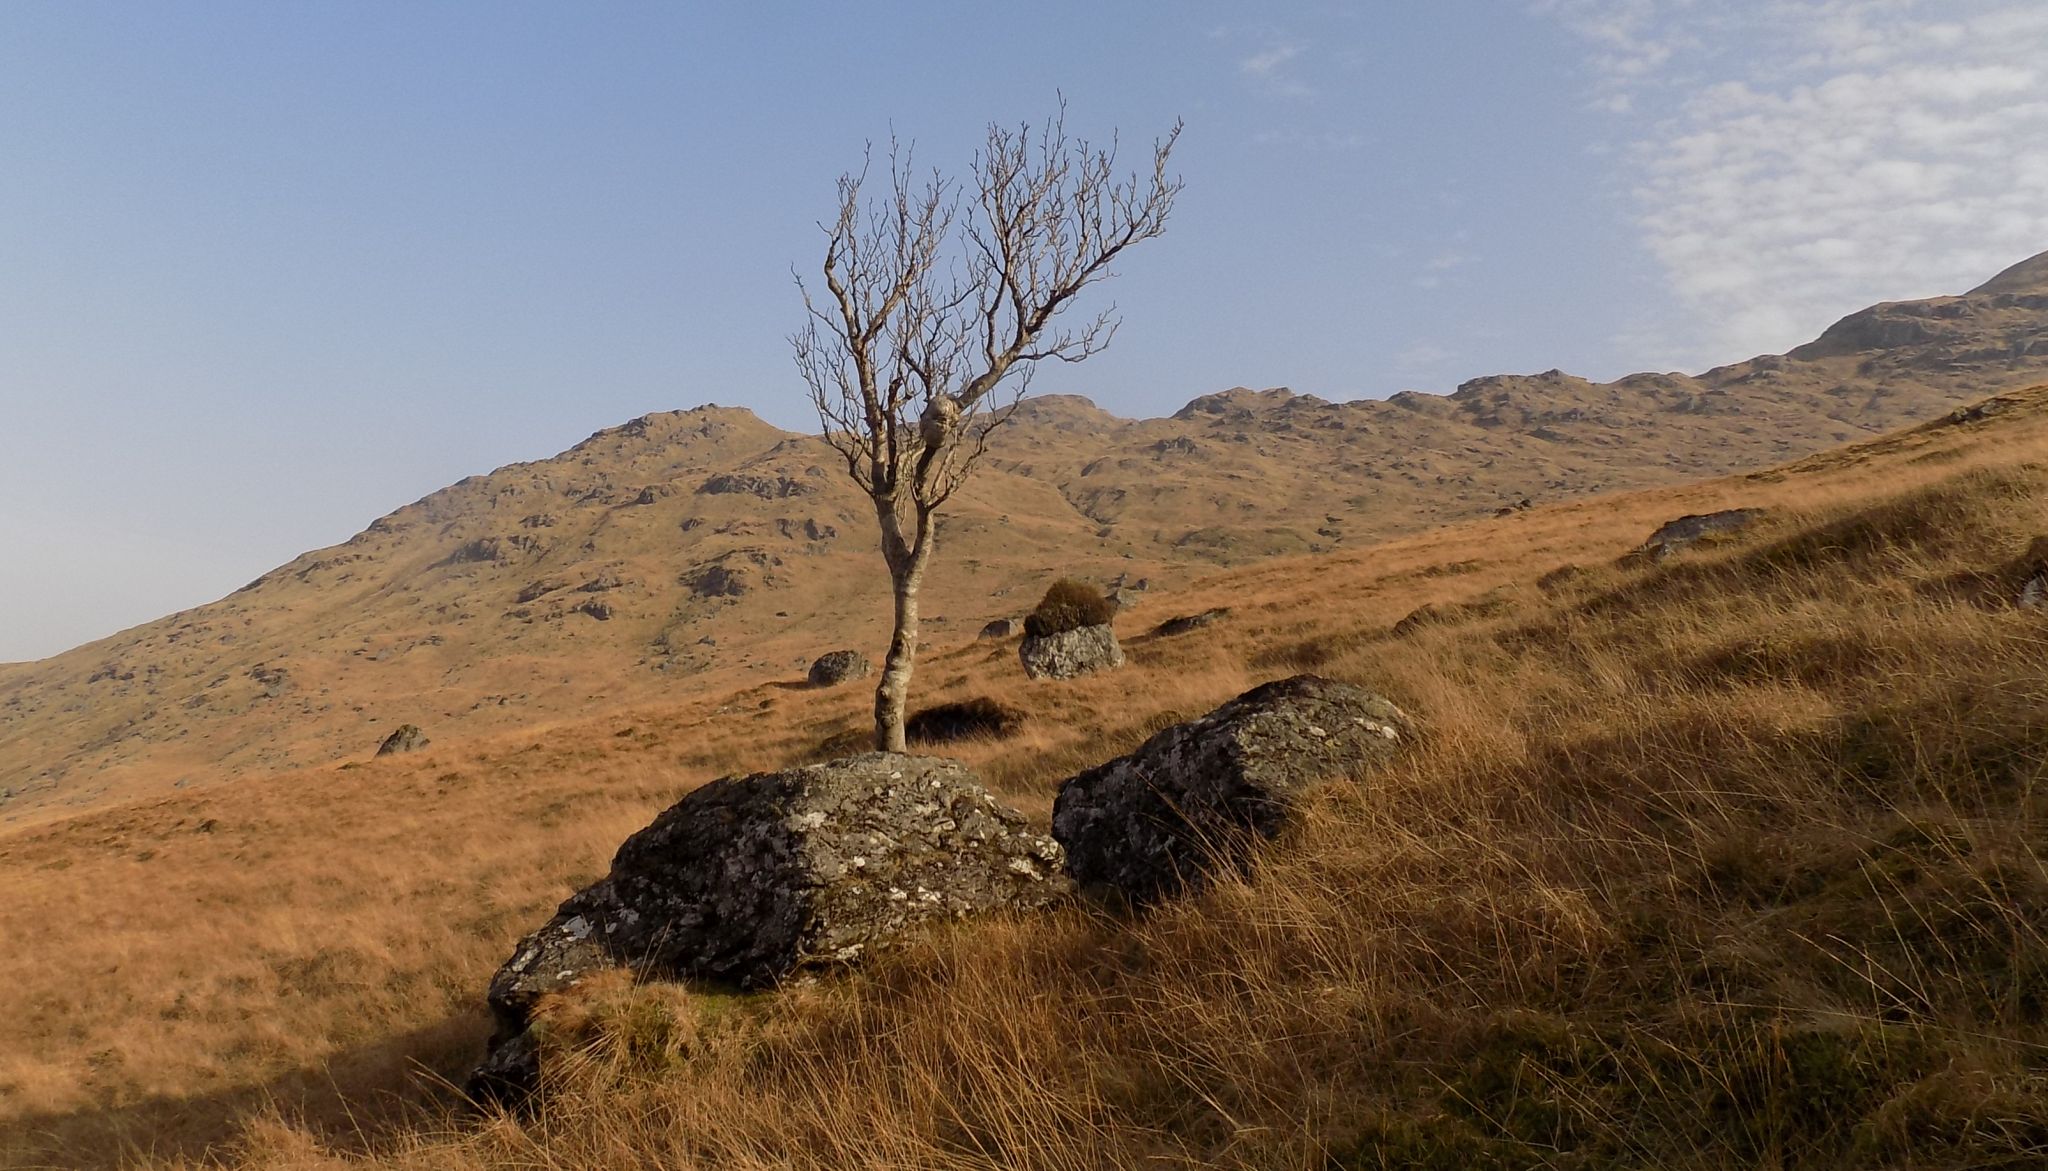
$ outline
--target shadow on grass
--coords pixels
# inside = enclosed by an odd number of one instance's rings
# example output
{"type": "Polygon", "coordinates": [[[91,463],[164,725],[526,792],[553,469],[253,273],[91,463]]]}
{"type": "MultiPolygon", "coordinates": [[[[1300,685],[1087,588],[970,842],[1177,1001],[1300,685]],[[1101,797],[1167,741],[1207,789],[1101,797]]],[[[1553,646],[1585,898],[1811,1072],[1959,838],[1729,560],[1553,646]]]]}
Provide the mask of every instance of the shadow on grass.
{"type": "Polygon", "coordinates": [[[201,1161],[224,1155],[249,1121],[268,1115],[281,1116],[338,1152],[373,1153],[402,1129],[462,1105],[458,1088],[481,1053],[490,1022],[480,1010],[336,1054],[320,1067],[294,1070],[268,1081],[189,1096],[171,1096],[0,1120],[0,1167],[105,1170],[162,1162],[201,1161]]]}

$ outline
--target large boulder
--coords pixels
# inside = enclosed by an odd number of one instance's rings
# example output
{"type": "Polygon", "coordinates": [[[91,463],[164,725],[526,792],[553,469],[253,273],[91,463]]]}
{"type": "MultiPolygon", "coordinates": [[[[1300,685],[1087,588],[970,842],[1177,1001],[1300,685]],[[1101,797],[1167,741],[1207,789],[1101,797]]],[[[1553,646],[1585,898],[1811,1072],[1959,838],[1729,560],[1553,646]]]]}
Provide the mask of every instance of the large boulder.
{"type": "Polygon", "coordinates": [[[741,987],[767,986],[801,967],[848,962],[897,942],[921,923],[1005,907],[1030,908],[1055,900],[1069,889],[1058,844],[1028,828],[1022,815],[998,803],[962,764],[945,759],[870,753],[816,765],[717,780],[690,793],[620,845],[608,876],[565,900],[549,923],[523,938],[489,984],[488,1003],[497,1024],[488,1055],[471,1081],[474,1096],[514,1100],[536,1085],[538,1044],[528,1032],[536,1002],[603,972],[624,968],[643,978],[690,979],[741,987]]]}
{"type": "Polygon", "coordinates": [[[1060,789],[1054,806],[1053,833],[1066,851],[1070,873],[1084,884],[1112,888],[1139,906],[1200,884],[1216,866],[1242,865],[1257,839],[1274,837],[1292,819],[1303,792],[1315,782],[1335,776],[1353,776],[1390,758],[1413,737],[1413,722],[1392,702],[1353,686],[1308,674],[1256,687],[1200,719],[1166,728],[1132,753],[1070,778],[1060,789]]]}
{"type": "Polygon", "coordinates": [[[809,668],[808,681],[813,687],[832,687],[851,680],[867,676],[872,669],[868,659],[856,650],[839,650],[826,653],[815,660],[809,668]]]}
{"type": "Polygon", "coordinates": [[[1088,626],[1042,635],[1027,635],[1019,644],[1020,663],[1031,678],[1067,679],[1098,671],[1113,669],[1123,665],[1125,657],[1111,627],[1105,624],[1088,626]]]}

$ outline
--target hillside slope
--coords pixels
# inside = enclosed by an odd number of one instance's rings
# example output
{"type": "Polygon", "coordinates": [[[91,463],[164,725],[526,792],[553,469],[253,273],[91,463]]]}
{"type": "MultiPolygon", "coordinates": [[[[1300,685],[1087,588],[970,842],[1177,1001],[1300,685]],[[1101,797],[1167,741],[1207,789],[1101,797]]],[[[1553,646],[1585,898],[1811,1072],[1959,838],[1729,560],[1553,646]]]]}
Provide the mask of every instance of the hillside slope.
{"type": "MultiPolygon", "coordinates": [[[[150,623],[38,663],[0,665],[0,823],[234,774],[361,757],[398,723],[421,723],[433,737],[483,734],[701,689],[796,677],[812,655],[848,644],[880,656],[886,608],[869,513],[817,439],[777,430],[742,409],[708,407],[648,416],[599,433],[558,456],[473,477],[380,519],[345,544],[306,554],[223,600],[150,623]]],[[[1029,401],[945,520],[925,608],[928,645],[959,645],[988,619],[1018,612],[1053,574],[1126,575],[1169,588],[1208,568],[1278,555],[1334,551],[1533,503],[1759,467],[1944,412],[1983,394],[2048,376],[2048,253],[1963,296],[1877,306],[1847,317],[1807,347],[1693,375],[1643,374],[1600,385],[1559,373],[1474,379],[1450,395],[1336,403],[1288,392],[1237,389],[1196,399],[1169,419],[1125,421],[1071,396],[1029,401]]]]}
{"type": "Polygon", "coordinates": [[[1413,753],[1359,784],[1334,783],[1252,878],[1135,919],[1088,906],[946,932],[912,953],[766,995],[610,987],[560,1015],[565,1097],[540,1118],[485,1120],[434,1114],[483,1044],[482,987],[522,934],[603,869],[620,840],[705,779],[814,757],[865,717],[860,689],[690,688],[643,706],[436,745],[412,756],[256,775],[0,832],[0,938],[28,942],[0,956],[0,1165],[440,1168],[812,1168],[1381,1167],[1962,1168],[2038,1166],[2048,1147],[2044,1030],[2048,705],[2044,613],[2014,605],[2035,565],[2048,495],[2048,385],[1877,439],[1736,477],[1541,505],[1349,550],[1215,571],[1117,623],[1131,657],[1124,670],[1065,683],[1025,680],[1009,644],[940,646],[924,664],[919,703],[988,696],[1024,714],[1017,735],[948,745],[1006,799],[1041,820],[1060,781],[1261,681],[1309,669],[1390,695],[1425,729],[1413,753]],[[1736,507],[1767,510],[1750,532],[1661,561],[1622,556],[1670,517],[1736,507]],[[1223,621],[1179,637],[1148,634],[1160,616],[1228,605],[1223,621]]]}

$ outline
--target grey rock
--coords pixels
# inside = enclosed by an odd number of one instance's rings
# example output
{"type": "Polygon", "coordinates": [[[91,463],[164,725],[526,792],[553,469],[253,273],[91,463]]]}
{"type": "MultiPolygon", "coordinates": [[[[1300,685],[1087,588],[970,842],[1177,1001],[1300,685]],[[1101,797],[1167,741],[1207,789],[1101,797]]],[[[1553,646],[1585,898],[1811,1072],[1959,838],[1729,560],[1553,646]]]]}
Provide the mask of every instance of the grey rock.
{"type": "Polygon", "coordinates": [[[1118,585],[1107,591],[1104,596],[1115,612],[1122,612],[1136,607],[1140,601],[1139,591],[1129,585],[1118,585]]]}
{"type": "Polygon", "coordinates": [[[2034,538],[2019,560],[2014,576],[2024,579],[2014,602],[2021,608],[2032,610],[2048,609],[2048,536],[2034,538]]]}
{"type": "Polygon", "coordinates": [[[1096,625],[1040,636],[1026,636],[1020,644],[1019,657],[1025,672],[1032,678],[1068,679],[1098,671],[1114,669],[1123,665],[1125,657],[1110,625],[1096,625]]]}
{"type": "Polygon", "coordinates": [[[1322,779],[1359,773],[1387,761],[1414,737],[1412,721],[1392,702],[1358,688],[1311,675],[1302,675],[1256,687],[1200,719],[1166,728],[1130,754],[1077,775],[1061,785],[1054,807],[1053,832],[1066,851],[1070,873],[1082,883],[1112,889],[1140,906],[1200,884],[1219,866],[1243,865],[1258,838],[1272,838],[1293,819],[1304,790],[1322,779]]]}
{"type": "Polygon", "coordinates": [[[421,728],[416,725],[408,723],[397,728],[382,741],[377,751],[378,756],[396,755],[416,751],[428,746],[430,741],[421,728]]]}
{"type": "Polygon", "coordinates": [[[900,942],[921,924],[1002,908],[1038,908],[1069,892],[1059,845],[1029,828],[1022,814],[997,803],[962,764],[946,759],[869,753],[817,765],[714,781],[689,794],[621,844],[608,875],[565,901],[547,924],[523,939],[490,983],[487,1000],[497,1025],[488,1056],[471,1081],[472,1094],[492,1098],[516,1097],[533,1087],[537,1047],[527,1031],[536,1002],[600,972],[626,968],[642,978],[699,980],[741,987],[768,986],[802,967],[847,963],[900,942]]]}
{"type": "Polygon", "coordinates": [[[832,687],[851,680],[866,677],[872,670],[869,660],[860,652],[853,650],[836,650],[820,656],[810,665],[807,681],[814,687],[832,687]]]}
{"type": "Polygon", "coordinates": [[[1001,618],[992,621],[983,626],[978,635],[978,639],[1006,639],[1022,632],[1023,624],[1021,620],[1014,618],[1001,618]]]}
{"type": "Polygon", "coordinates": [[[2039,609],[2048,608],[2048,574],[2037,574],[2025,583],[2017,599],[2017,606],[2026,609],[2039,609]]]}
{"type": "Polygon", "coordinates": [[[1157,636],[1173,636],[1209,626],[1231,613],[1228,607],[1216,607],[1190,615],[1177,616],[1164,621],[1155,628],[1153,633],[1157,636]]]}
{"type": "Polygon", "coordinates": [[[1730,535],[1748,528],[1766,514],[1762,509],[1745,508],[1684,516],[1667,523],[1656,530],[1632,556],[1658,562],[1708,538],[1730,535]]]}

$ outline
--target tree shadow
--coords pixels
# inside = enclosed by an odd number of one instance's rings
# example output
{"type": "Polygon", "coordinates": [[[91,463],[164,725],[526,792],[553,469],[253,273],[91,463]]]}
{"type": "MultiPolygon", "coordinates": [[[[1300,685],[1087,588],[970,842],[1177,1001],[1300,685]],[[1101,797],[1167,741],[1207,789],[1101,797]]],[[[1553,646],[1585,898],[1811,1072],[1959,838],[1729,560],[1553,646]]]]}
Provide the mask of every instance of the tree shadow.
{"type": "Polygon", "coordinates": [[[480,1055],[491,1025],[484,1014],[474,1011],[338,1053],[322,1065],[294,1070],[266,1081],[190,1096],[159,1096],[131,1102],[0,1120],[0,1167],[105,1171],[159,1161],[199,1161],[222,1155],[253,1119],[271,1115],[308,1132],[329,1148],[346,1153],[371,1154],[390,1143],[401,1130],[463,1107],[459,1086],[480,1055]]]}

